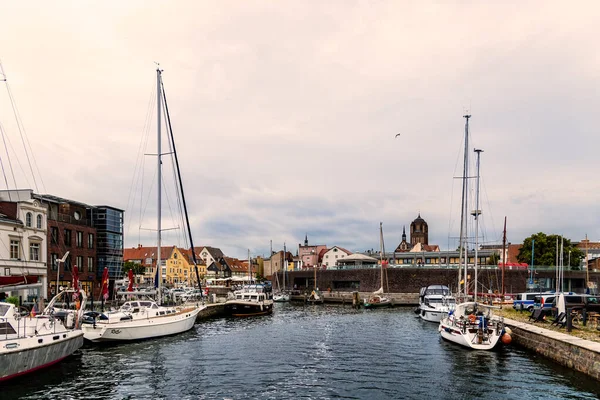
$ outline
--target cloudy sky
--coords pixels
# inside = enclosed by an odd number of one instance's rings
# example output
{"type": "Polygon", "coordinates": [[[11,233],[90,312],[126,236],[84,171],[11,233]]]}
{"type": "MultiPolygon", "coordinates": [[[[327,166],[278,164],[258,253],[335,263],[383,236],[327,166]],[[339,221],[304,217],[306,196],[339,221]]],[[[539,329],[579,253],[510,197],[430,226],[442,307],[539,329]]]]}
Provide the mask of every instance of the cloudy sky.
{"type": "MultiPolygon", "coordinates": [[[[378,247],[378,226],[383,221],[387,250],[398,245],[403,228],[419,214],[429,223],[431,243],[454,248],[459,224],[461,162],[465,111],[471,112],[472,147],[482,148],[481,175],[482,238],[484,242],[500,242],[504,215],[508,220],[508,240],[516,244],[534,232],[561,233],[573,239],[600,240],[599,165],[600,54],[598,50],[600,4],[593,1],[569,5],[564,2],[506,1],[494,6],[486,2],[332,1],[171,1],[2,2],[0,9],[0,58],[38,167],[37,190],[92,204],[107,204],[126,209],[125,246],[154,244],[149,220],[155,195],[143,207],[146,220],[140,224],[140,200],[132,200],[140,143],[156,126],[145,127],[155,79],[155,60],[161,64],[189,205],[195,244],[221,247],[227,255],[268,254],[270,239],[279,250],[285,242],[294,249],[307,232],[310,243],[338,245],[357,251],[378,247]]],[[[0,89],[0,121],[16,155],[21,142],[4,83],[0,89]]],[[[18,187],[34,187],[32,177],[14,165],[18,187]]],[[[164,234],[169,244],[178,244],[174,230],[164,234]]],[[[19,160],[27,172],[27,159],[22,153],[19,160]]]]}

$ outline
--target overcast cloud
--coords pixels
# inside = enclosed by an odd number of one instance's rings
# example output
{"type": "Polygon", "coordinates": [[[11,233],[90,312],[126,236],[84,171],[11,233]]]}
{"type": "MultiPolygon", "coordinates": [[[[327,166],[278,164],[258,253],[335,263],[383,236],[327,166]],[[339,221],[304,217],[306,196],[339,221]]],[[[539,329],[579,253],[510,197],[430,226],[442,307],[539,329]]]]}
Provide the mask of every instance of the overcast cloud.
{"type": "MultiPolygon", "coordinates": [[[[600,55],[598,48],[600,5],[595,1],[571,3],[515,1],[490,6],[487,2],[263,1],[129,1],[17,2],[3,1],[0,8],[0,57],[43,179],[40,191],[92,204],[107,204],[126,209],[125,246],[154,245],[153,232],[138,231],[140,208],[127,202],[155,76],[155,61],[160,61],[183,172],[196,244],[220,247],[228,255],[245,258],[248,247],[253,254],[267,254],[270,239],[279,250],[285,240],[292,249],[308,234],[310,243],[338,245],[357,251],[378,247],[378,223],[383,222],[388,251],[399,243],[403,225],[408,226],[418,213],[429,223],[430,243],[453,248],[458,235],[459,181],[465,110],[471,110],[472,147],[483,148],[481,169],[484,242],[499,242],[504,215],[508,218],[508,240],[516,244],[534,232],[561,233],[572,239],[600,240],[598,163],[600,88],[600,55]]],[[[0,92],[0,119],[15,148],[21,143],[4,86],[0,92]]],[[[31,179],[18,172],[18,187],[34,187],[31,179]]],[[[165,233],[166,244],[178,244],[175,234],[165,233]]],[[[144,215],[150,225],[150,204],[144,215]]]]}

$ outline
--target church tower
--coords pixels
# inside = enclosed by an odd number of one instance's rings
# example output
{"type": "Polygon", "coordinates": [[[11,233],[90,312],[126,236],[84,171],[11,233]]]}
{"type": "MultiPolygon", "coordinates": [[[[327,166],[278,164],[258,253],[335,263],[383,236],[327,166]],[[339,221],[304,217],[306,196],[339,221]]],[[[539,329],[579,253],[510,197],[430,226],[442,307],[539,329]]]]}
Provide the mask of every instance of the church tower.
{"type": "Polygon", "coordinates": [[[420,213],[419,213],[417,218],[411,223],[410,228],[410,241],[411,247],[419,243],[424,245],[428,245],[428,225],[425,220],[421,218],[420,213]]]}
{"type": "Polygon", "coordinates": [[[405,228],[403,225],[403,231],[402,238],[401,242],[396,249],[395,252],[407,252],[413,247],[408,245],[406,238],[407,238],[405,230],[405,228]]]}

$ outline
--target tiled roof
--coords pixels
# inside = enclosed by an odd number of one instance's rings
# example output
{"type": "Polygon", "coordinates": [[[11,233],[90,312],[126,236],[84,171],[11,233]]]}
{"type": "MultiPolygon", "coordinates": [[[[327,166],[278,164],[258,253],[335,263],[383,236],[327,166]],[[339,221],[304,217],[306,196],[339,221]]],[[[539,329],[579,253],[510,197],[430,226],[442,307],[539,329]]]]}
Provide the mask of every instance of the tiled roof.
{"type": "Polygon", "coordinates": [[[248,271],[248,267],[247,260],[245,262],[235,258],[224,257],[228,264],[232,272],[246,272],[248,271]]]}
{"type": "MultiPolygon", "coordinates": [[[[125,248],[123,254],[123,261],[136,260],[144,260],[148,258],[156,259],[157,251],[157,247],[147,247],[139,246],[136,248],[125,248]]],[[[173,249],[177,246],[168,246],[162,247],[161,245],[161,259],[167,259],[171,256],[173,249]]]]}

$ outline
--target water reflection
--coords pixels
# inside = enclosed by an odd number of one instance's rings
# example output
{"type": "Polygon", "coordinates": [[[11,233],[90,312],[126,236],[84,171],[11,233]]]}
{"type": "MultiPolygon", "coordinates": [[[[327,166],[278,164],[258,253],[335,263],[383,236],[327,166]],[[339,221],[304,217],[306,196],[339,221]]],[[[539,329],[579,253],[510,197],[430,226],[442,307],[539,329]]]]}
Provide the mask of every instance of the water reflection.
{"type": "Polygon", "coordinates": [[[80,398],[120,399],[125,398],[240,399],[341,398],[347,399],[434,398],[438,397],[492,399],[522,398],[529,399],[568,398],[594,398],[600,394],[598,382],[517,348],[503,348],[493,352],[471,351],[440,339],[436,324],[425,322],[416,317],[410,309],[355,310],[347,306],[308,306],[277,303],[274,315],[247,319],[219,319],[203,322],[186,334],[150,341],[112,346],[86,346],[74,357],[30,379],[15,381],[5,386],[2,398],[47,399],[80,398]]]}

